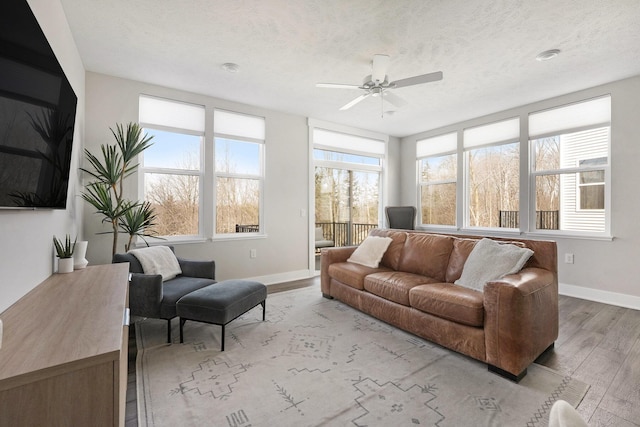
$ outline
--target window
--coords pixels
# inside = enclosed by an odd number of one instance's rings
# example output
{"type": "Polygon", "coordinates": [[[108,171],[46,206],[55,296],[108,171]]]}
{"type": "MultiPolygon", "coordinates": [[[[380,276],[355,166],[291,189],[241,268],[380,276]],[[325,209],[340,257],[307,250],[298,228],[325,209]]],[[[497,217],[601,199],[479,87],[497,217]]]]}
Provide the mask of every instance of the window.
{"type": "Polygon", "coordinates": [[[313,127],[312,133],[315,188],[314,200],[315,206],[315,229],[322,229],[322,237],[333,242],[335,246],[358,245],[365,239],[370,230],[379,226],[381,196],[380,187],[383,160],[386,150],[386,141],[371,137],[367,137],[313,127]]]}
{"type": "Polygon", "coordinates": [[[531,182],[533,199],[538,214],[531,228],[539,230],[555,230],[579,233],[608,233],[608,199],[610,128],[610,97],[607,96],[579,103],[531,114],[529,118],[530,142],[532,153],[532,163],[531,182]],[[550,212],[555,212],[555,218],[550,218],[550,212]],[[543,213],[547,218],[541,218],[543,213]]]}
{"type": "Polygon", "coordinates": [[[156,98],[142,95],[139,100],[140,123],[146,133],[153,137],[151,146],[143,152],[141,166],[144,200],[151,204],[157,216],[156,225],[153,230],[160,236],[193,236],[202,234],[200,217],[201,193],[203,170],[201,156],[203,150],[205,113],[203,106],[156,98]]]}
{"type": "Polygon", "coordinates": [[[444,135],[417,141],[417,152],[419,172],[419,192],[420,222],[423,224],[452,226],[456,225],[457,160],[456,150],[457,146],[457,133],[452,133],[444,135]]]}
{"type": "Polygon", "coordinates": [[[513,214],[519,211],[520,191],[519,187],[520,165],[519,144],[520,127],[518,117],[486,125],[465,129],[463,135],[463,143],[465,152],[467,185],[466,202],[468,206],[466,224],[471,227],[500,228],[519,228],[518,216],[513,214]]]}
{"type": "MultiPolygon", "coordinates": [[[[581,172],[579,176],[578,191],[579,202],[578,205],[580,210],[587,210],[604,209],[605,204],[604,195],[604,183],[605,179],[604,174],[604,170],[592,170],[594,171],[581,172]]],[[[589,166],[602,165],[607,165],[607,157],[600,157],[595,159],[579,160],[579,168],[585,168],[589,166]]]]}
{"type": "Polygon", "coordinates": [[[264,154],[265,122],[263,118],[230,112],[222,110],[214,110],[215,177],[215,234],[250,233],[262,231],[262,198],[264,179],[264,154]]]}

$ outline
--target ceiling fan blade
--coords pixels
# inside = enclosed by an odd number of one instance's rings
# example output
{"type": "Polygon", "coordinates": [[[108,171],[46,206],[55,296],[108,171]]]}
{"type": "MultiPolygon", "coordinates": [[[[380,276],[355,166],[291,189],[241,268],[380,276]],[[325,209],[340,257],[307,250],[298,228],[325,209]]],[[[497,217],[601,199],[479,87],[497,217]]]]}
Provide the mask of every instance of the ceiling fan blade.
{"type": "Polygon", "coordinates": [[[383,95],[384,99],[394,106],[399,108],[404,106],[407,105],[407,101],[401,97],[387,90],[386,89],[383,93],[383,95]]]}
{"type": "Polygon", "coordinates": [[[359,85],[342,84],[324,83],[318,83],[317,82],[316,87],[325,88],[329,88],[348,89],[360,89],[359,85]]]}
{"type": "Polygon", "coordinates": [[[426,83],[431,82],[442,80],[443,76],[443,72],[437,72],[421,75],[403,79],[398,80],[389,84],[391,85],[389,86],[397,88],[426,83]]]}
{"type": "Polygon", "coordinates": [[[370,96],[369,92],[365,94],[361,95],[340,108],[340,110],[346,110],[352,107],[366,98],[370,96]]]}
{"type": "Polygon", "coordinates": [[[390,57],[387,55],[377,54],[373,56],[372,71],[372,76],[371,78],[373,82],[377,82],[381,83],[385,81],[390,60],[390,57]]]}

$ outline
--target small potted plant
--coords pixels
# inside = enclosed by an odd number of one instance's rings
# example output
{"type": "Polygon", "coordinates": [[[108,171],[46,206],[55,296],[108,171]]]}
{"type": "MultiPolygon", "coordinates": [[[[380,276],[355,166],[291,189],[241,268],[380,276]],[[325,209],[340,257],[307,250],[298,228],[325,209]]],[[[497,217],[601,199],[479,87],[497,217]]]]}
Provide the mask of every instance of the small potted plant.
{"type": "Polygon", "coordinates": [[[58,273],[71,273],[74,269],[74,262],[73,255],[77,238],[72,243],[68,234],[63,242],[54,236],[53,241],[57,256],[59,258],[58,263],[58,273]]]}

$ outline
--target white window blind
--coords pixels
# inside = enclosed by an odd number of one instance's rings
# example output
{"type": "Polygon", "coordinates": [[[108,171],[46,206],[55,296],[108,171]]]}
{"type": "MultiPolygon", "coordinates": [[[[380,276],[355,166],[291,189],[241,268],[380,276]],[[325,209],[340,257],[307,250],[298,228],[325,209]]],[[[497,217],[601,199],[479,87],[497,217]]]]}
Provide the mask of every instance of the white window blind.
{"type": "Polygon", "coordinates": [[[265,140],[265,119],[261,117],[252,116],[221,110],[214,110],[214,134],[230,135],[261,140],[265,140]]]}
{"type": "Polygon", "coordinates": [[[514,118],[471,128],[465,129],[463,134],[464,148],[466,149],[494,143],[519,141],[520,127],[519,118],[514,118]]]}
{"type": "Polygon", "coordinates": [[[336,132],[315,128],[313,132],[313,143],[317,146],[323,146],[329,148],[337,149],[337,151],[344,150],[383,155],[385,154],[385,143],[384,141],[336,132]]]}
{"type": "Polygon", "coordinates": [[[611,100],[610,96],[606,96],[557,108],[529,114],[529,131],[530,139],[538,138],[580,129],[587,127],[594,127],[599,125],[608,126],[611,120],[611,100]]]}
{"type": "Polygon", "coordinates": [[[142,95],[139,98],[139,120],[142,125],[157,125],[165,127],[188,130],[200,133],[204,133],[205,125],[205,110],[203,106],[142,95]]]}
{"type": "Polygon", "coordinates": [[[437,154],[452,152],[455,152],[457,148],[457,132],[447,134],[429,138],[420,140],[417,141],[416,152],[417,158],[421,158],[437,154]]]}

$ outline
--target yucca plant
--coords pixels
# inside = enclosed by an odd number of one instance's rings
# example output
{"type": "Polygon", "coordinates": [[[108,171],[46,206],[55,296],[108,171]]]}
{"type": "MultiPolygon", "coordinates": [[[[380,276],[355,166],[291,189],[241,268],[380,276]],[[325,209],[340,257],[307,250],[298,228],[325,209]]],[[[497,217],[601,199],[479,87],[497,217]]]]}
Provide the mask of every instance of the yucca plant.
{"type": "Polygon", "coordinates": [[[140,237],[149,246],[145,238],[146,237],[155,237],[155,233],[150,232],[155,224],[156,215],[150,203],[148,202],[144,202],[128,207],[119,221],[119,226],[121,231],[129,235],[128,241],[125,245],[125,251],[129,251],[135,237],[140,237]]]}
{"type": "Polygon", "coordinates": [[[77,237],[71,244],[70,236],[71,235],[67,234],[64,243],[60,240],[53,236],[53,241],[57,256],[62,259],[63,258],[72,258],[77,240],[77,237]]]}
{"type": "Polygon", "coordinates": [[[141,203],[126,199],[123,194],[123,181],[137,170],[138,165],[135,161],[136,157],[151,145],[152,136],[142,133],[142,128],[136,123],[128,123],[125,128],[122,124],[117,124],[115,129],[110,129],[116,141],[114,145],[101,145],[101,158],[93,154],[85,148],[85,156],[92,169],[80,168],[93,178],[86,186],[86,190],[82,195],[83,199],[93,206],[98,214],[103,216],[102,222],[110,224],[112,230],[106,233],[113,233],[112,256],[116,253],[118,245],[118,234],[123,231],[131,235],[126,249],[130,247],[133,237],[138,236],[151,237],[147,230],[153,225],[153,221],[139,221],[139,213],[134,213],[139,206],[146,206],[145,211],[153,213],[152,207],[147,203],[141,203]],[[128,223],[131,219],[135,223],[128,223]]]}

